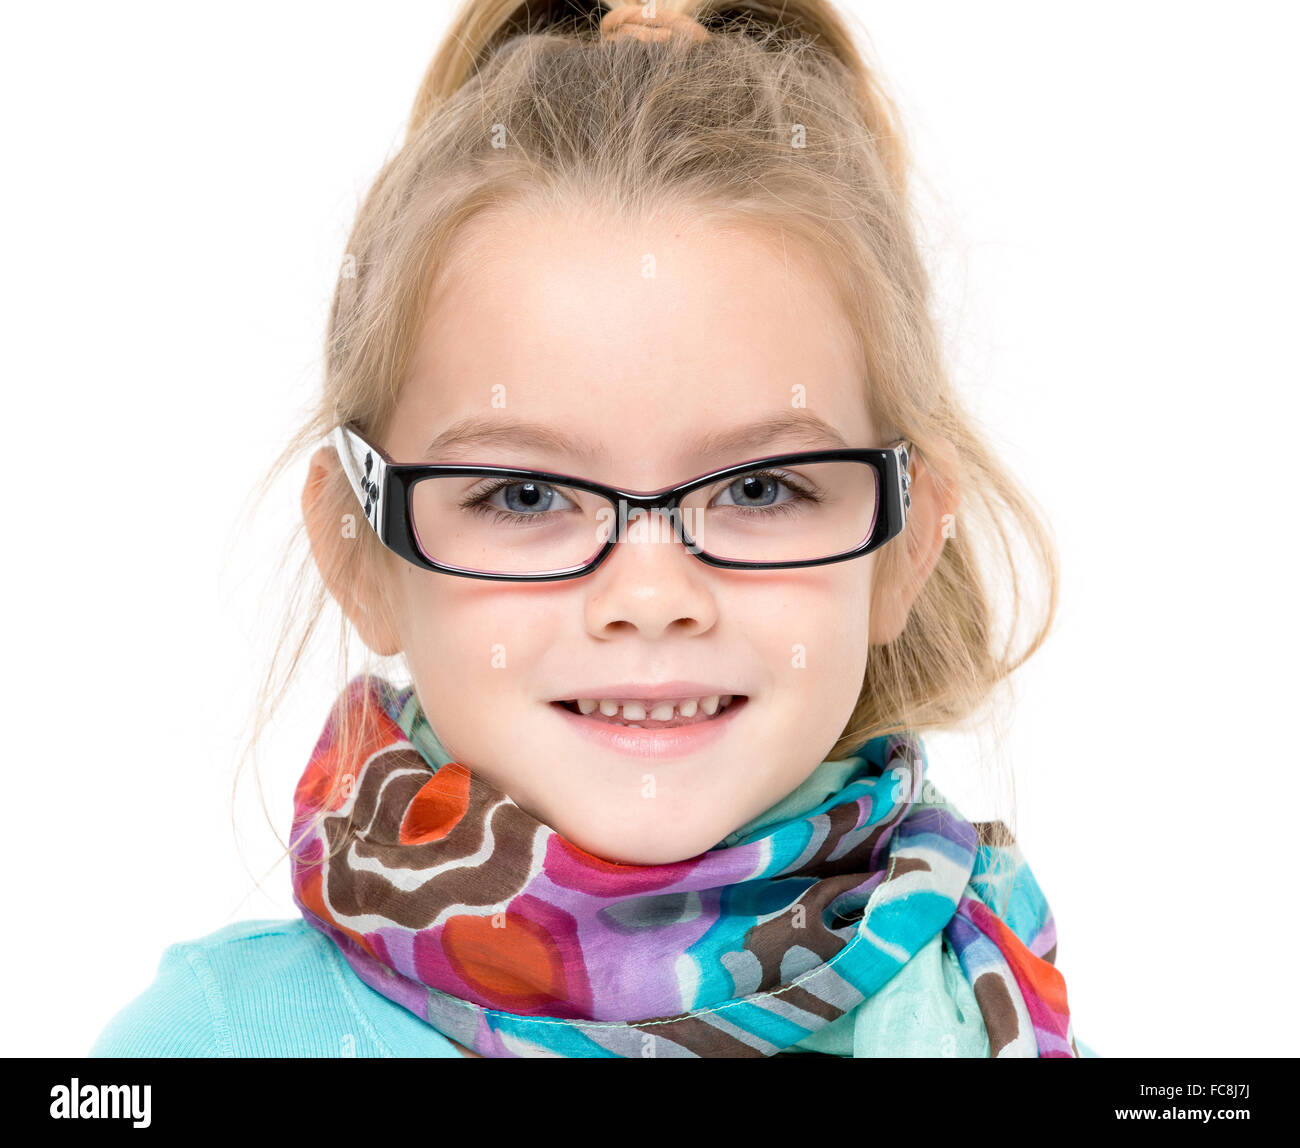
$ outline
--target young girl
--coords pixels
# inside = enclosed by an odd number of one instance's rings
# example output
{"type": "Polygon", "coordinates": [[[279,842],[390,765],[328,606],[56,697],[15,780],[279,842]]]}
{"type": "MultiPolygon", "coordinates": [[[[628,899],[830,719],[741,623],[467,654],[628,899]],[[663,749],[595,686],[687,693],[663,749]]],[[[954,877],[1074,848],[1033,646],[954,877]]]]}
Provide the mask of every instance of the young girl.
{"type": "Polygon", "coordinates": [[[297,787],[288,853],[298,919],[242,921],[165,951],[154,985],[112,1019],[91,1055],[609,1057],[1078,1056],[1051,911],[1004,823],[970,823],[929,783],[923,733],[970,719],[1049,633],[1058,570],[1050,534],[946,380],[910,214],[906,160],[893,108],[826,0],[670,7],[468,0],[430,65],[401,150],[383,169],[357,215],[333,303],[320,405],[269,476],[315,443],[301,506],[321,589],[295,664],[329,594],[372,653],[400,659],[410,684],[342,668],[340,695],[297,787]],[[1033,618],[1022,589],[1027,572],[1042,576],[1048,604],[1033,618]],[[1011,585],[1008,611],[995,612],[996,587],[1011,585]],[[1013,570],[1010,539],[1029,543],[1013,570]]]}

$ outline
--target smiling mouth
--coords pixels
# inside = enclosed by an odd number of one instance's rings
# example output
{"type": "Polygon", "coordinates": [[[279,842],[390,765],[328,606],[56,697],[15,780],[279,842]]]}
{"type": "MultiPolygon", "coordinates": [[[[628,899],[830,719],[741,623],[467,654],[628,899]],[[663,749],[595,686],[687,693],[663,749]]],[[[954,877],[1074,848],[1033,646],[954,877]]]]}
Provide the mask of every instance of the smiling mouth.
{"type": "Polygon", "coordinates": [[[666,730],[707,723],[715,720],[730,711],[738,709],[747,703],[748,696],[737,694],[724,701],[720,698],[718,708],[712,716],[698,710],[692,717],[683,717],[675,709],[672,719],[656,721],[647,716],[638,720],[629,720],[623,717],[621,708],[615,715],[605,715],[599,708],[588,714],[581,713],[576,700],[556,701],[549,704],[564,708],[575,715],[596,722],[618,727],[651,730],[666,730]]]}

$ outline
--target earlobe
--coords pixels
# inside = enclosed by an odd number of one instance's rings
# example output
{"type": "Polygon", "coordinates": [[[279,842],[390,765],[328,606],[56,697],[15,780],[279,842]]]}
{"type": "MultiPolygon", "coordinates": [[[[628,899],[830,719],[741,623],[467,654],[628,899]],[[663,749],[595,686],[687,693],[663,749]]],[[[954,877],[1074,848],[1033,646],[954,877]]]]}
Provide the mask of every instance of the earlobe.
{"type": "MultiPolygon", "coordinates": [[[[351,573],[356,569],[348,564],[343,547],[361,545],[357,529],[345,530],[343,518],[336,520],[328,504],[328,494],[332,479],[341,469],[333,447],[323,446],[313,453],[301,499],[304,523],[317,569],[329,593],[339,605],[367,647],[380,656],[391,656],[402,651],[389,613],[369,579],[361,575],[361,584],[352,584],[351,573]]],[[[351,518],[352,525],[359,523],[359,530],[370,529],[356,507],[356,513],[351,518]]]]}

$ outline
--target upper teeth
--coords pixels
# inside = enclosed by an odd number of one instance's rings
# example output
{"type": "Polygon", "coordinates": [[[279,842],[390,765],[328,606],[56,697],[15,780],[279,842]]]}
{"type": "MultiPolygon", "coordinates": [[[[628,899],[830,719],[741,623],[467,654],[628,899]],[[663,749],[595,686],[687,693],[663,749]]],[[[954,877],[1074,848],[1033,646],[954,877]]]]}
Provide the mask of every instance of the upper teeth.
{"type": "MultiPolygon", "coordinates": [[[[670,721],[676,714],[686,719],[695,716],[699,708],[711,716],[731,702],[734,695],[713,695],[705,697],[685,699],[677,701],[665,700],[649,704],[648,716],[652,721],[670,721]]],[[[589,714],[599,708],[603,716],[616,717],[621,709],[623,718],[630,721],[647,719],[647,703],[614,699],[576,699],[581,714],[589,714]]]]}

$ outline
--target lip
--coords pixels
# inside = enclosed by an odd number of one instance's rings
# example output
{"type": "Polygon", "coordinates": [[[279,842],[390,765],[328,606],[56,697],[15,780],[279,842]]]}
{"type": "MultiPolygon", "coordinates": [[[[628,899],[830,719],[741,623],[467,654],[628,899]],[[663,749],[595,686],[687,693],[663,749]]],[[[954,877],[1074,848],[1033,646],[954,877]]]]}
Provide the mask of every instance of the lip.
{"type": "MultiPolygon", "coordinates": [[[[549,707],[571,726],[575,732],[605,749],[644,759],[668,759],[688,756],[712,744],[723,736],[749,703],[748,696],[738,696],[719,716],[699,724],[659,730],[624,727],[596,721],[570,711],[557,701],[549,703],[549,707]]],[[[666,698],[680,695],[667,693],[666,698]]]]}
{"type": "Polygon", "coordinates": [[[599,686],[551,699],[553,701],[574,701],[580,699],[609,699],[651,701],[727,695],[738,696],[745,695],[747,691],[712,685],[707,685],[694,681],[677,680],[657,684],[637,683],[633,682],[599,686]]]}

